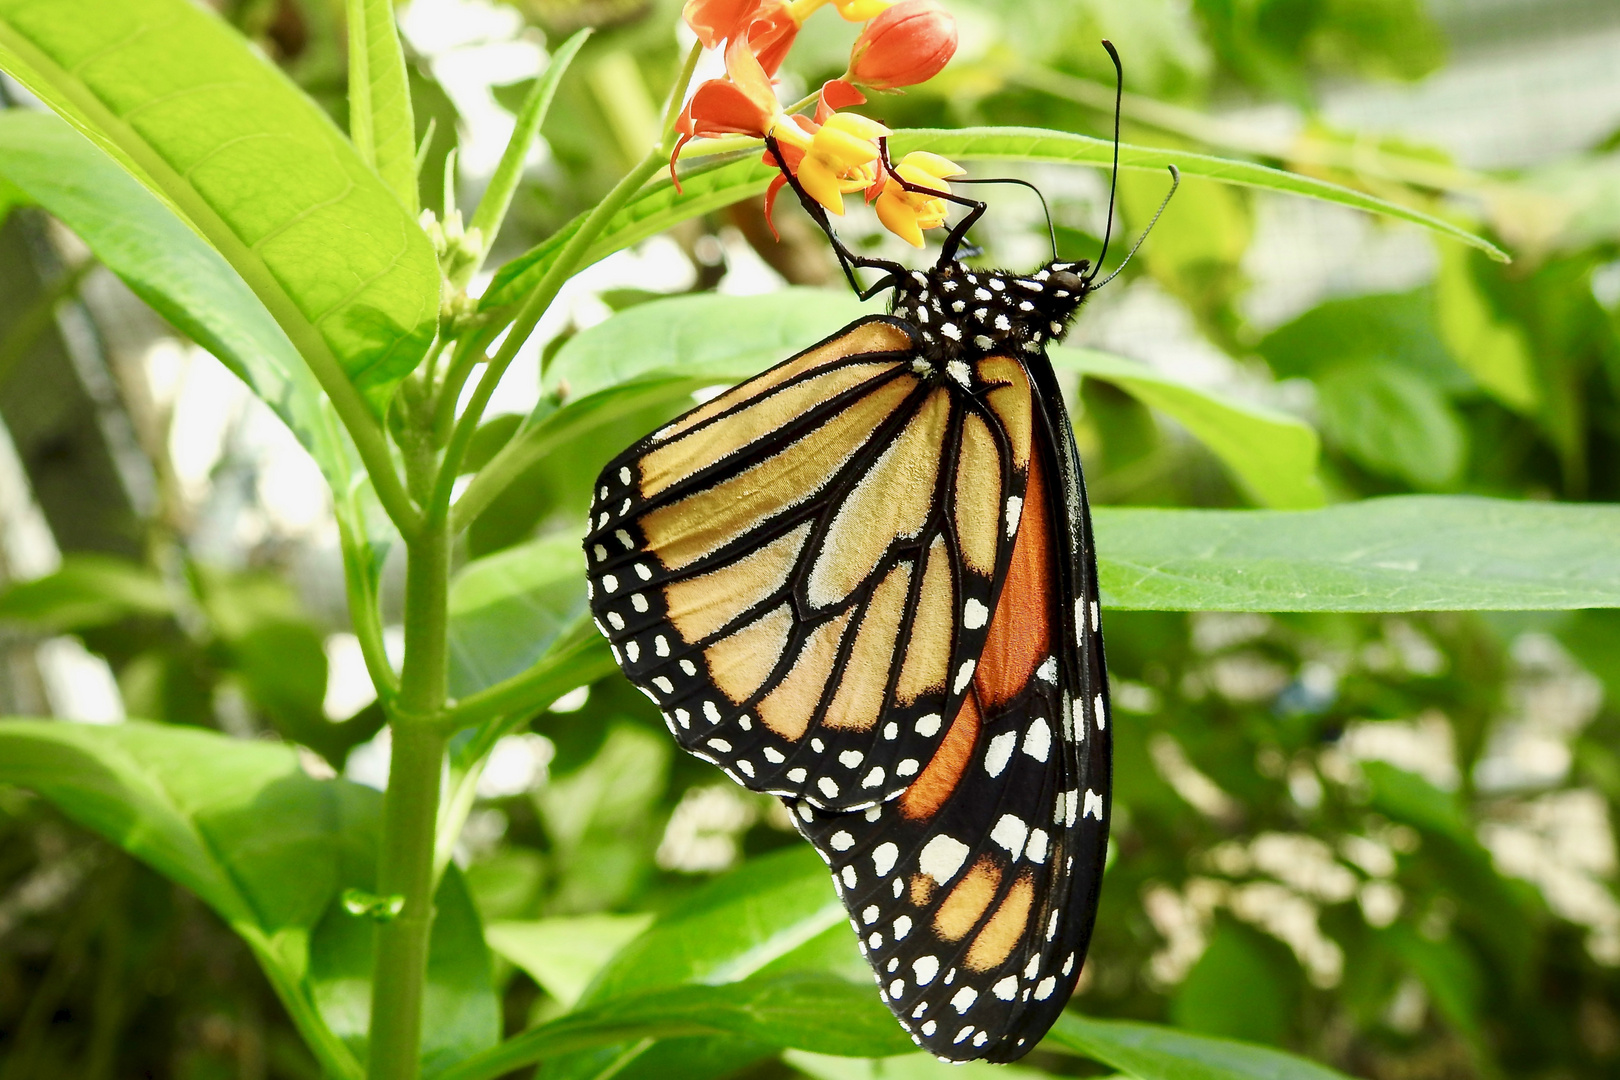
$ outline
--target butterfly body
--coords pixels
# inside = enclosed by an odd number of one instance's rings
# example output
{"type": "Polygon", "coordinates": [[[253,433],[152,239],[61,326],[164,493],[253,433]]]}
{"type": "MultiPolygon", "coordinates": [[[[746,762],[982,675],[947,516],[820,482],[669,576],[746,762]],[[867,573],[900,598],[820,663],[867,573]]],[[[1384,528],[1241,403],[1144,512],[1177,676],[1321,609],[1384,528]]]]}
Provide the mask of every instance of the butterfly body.
{"type": "Polygon", "coordinates": [[[656,703],[679,744],[749,788],[779,795],[828,865],[885,1001],[918,1044],[947,1060],[1016,1060],[1039,1040],[1073,992],[1092,927],[1106,846],[1110,782],[1107,699],[1089,518],[1071,428],[1044,347],[1063,335],[1090,286],[1083,263],[1053,263],[1027,276],[977,270],[950,259],[928,272],[895,274],[892,315],[868,317],[664,426],[609,463],[598,482],[586,544],[592,611],[627,676],[656,703]]]}

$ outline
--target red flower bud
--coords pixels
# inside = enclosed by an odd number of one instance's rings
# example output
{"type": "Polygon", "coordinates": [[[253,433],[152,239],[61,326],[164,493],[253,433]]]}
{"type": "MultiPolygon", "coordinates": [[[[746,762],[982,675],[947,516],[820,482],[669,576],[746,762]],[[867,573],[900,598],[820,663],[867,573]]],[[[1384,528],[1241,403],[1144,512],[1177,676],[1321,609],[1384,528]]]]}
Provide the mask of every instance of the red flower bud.
{"type": "Polygon", "coordinates": [[[882,90],[919,84],[937,74],[954,55],[958,42],[955,20],[934,0],[902,0],[879,14],[868,23],[853,46],[847,80],[862,86],[882,90]]]}

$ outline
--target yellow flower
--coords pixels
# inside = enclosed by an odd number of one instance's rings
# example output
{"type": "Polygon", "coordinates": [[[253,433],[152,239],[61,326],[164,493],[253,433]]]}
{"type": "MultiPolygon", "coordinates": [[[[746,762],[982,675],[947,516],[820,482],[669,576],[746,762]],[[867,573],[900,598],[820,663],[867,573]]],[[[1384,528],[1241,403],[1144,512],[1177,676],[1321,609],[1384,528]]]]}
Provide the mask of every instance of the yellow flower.
{"type": "Polygon", "coordinates": [[[875,17],[889,7],[894,0],[833,0],[834,5],[841,17],[849,22],[864,22],[875,17]]]}
{"type": "Polygon", "coordinates": [[[844,213],[842,195],[868,188],[877,178],[877,163],[880,153],[876,140],[889,134],[889,129],[871,119],[851,113],[834,113],[810,137],[795,126],[779,122],[773,130],[779,141],[803,151],[803,157],[792,170],[805,192],[836,216],[844,213]]]}
{"type": "MultiPolygon", "coordinates": [[[[913,246],[924,247],[923,230],[943,226],[946,215],[946,205],[943,199],[918,192],[907,191],[895,177],[891,176],[876,201],[876,213],[886,228],[913,246]]],[[[950,191],[944,178],[963,174],[965,170],[953,162],[939,155],[920,151],[908,154],[894,169],[899,178],[917,187],[944,194],[950,191]]]]}

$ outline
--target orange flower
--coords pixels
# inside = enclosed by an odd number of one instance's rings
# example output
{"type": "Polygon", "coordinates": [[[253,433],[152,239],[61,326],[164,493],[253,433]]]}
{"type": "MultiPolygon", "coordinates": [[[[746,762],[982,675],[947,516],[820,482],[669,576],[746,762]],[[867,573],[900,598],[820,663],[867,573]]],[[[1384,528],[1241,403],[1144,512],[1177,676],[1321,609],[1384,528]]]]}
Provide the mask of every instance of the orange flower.
{"type": "Polygon", "coordinates": [[[860,85],[881,90],[920,84],[937,74],[955,54],[958,40],[956,21],[934,0],[902,0],[877,15],[864,29],[853,46],[847,80],[860,85]]]}
{"type": "Polygon", "coordinates": [[[965,170],[946,158],[928,152],[914,152],[907,155],[894,169],[876,200],[875,210],[882,224],[890,231],[913,246],[924,247],[923,230],[939,227],[945,223],[946,207],[944,200],[936,196],[906,190],[900,180],[942,195],[950,191],[944,178],[963,174],[965,170]]]}
{"type": "Polygon", "coordinates": [[[683,12],[683,18],[706,48],[715,48],[723,41],[736,37],[754,20],[763,0],[687,0],[683,12]]]}

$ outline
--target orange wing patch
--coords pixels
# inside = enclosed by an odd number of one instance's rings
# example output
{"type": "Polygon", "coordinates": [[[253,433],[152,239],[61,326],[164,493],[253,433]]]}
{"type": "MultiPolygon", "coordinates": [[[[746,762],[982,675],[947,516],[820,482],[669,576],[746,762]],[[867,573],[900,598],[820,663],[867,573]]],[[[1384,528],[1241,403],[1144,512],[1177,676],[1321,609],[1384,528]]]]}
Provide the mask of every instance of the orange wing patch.
{"type": "Polygon", "coordinates": [[[1051,650],[1053,638],[1051,589],[1055,567],[1050,504],[1039,453],[1031,457],[1025,498],[1019,517],[1019,526],[1009,567],[974,677],[975,686],[985,709],[1004,703],[1022,691],[1051,650]]]}

